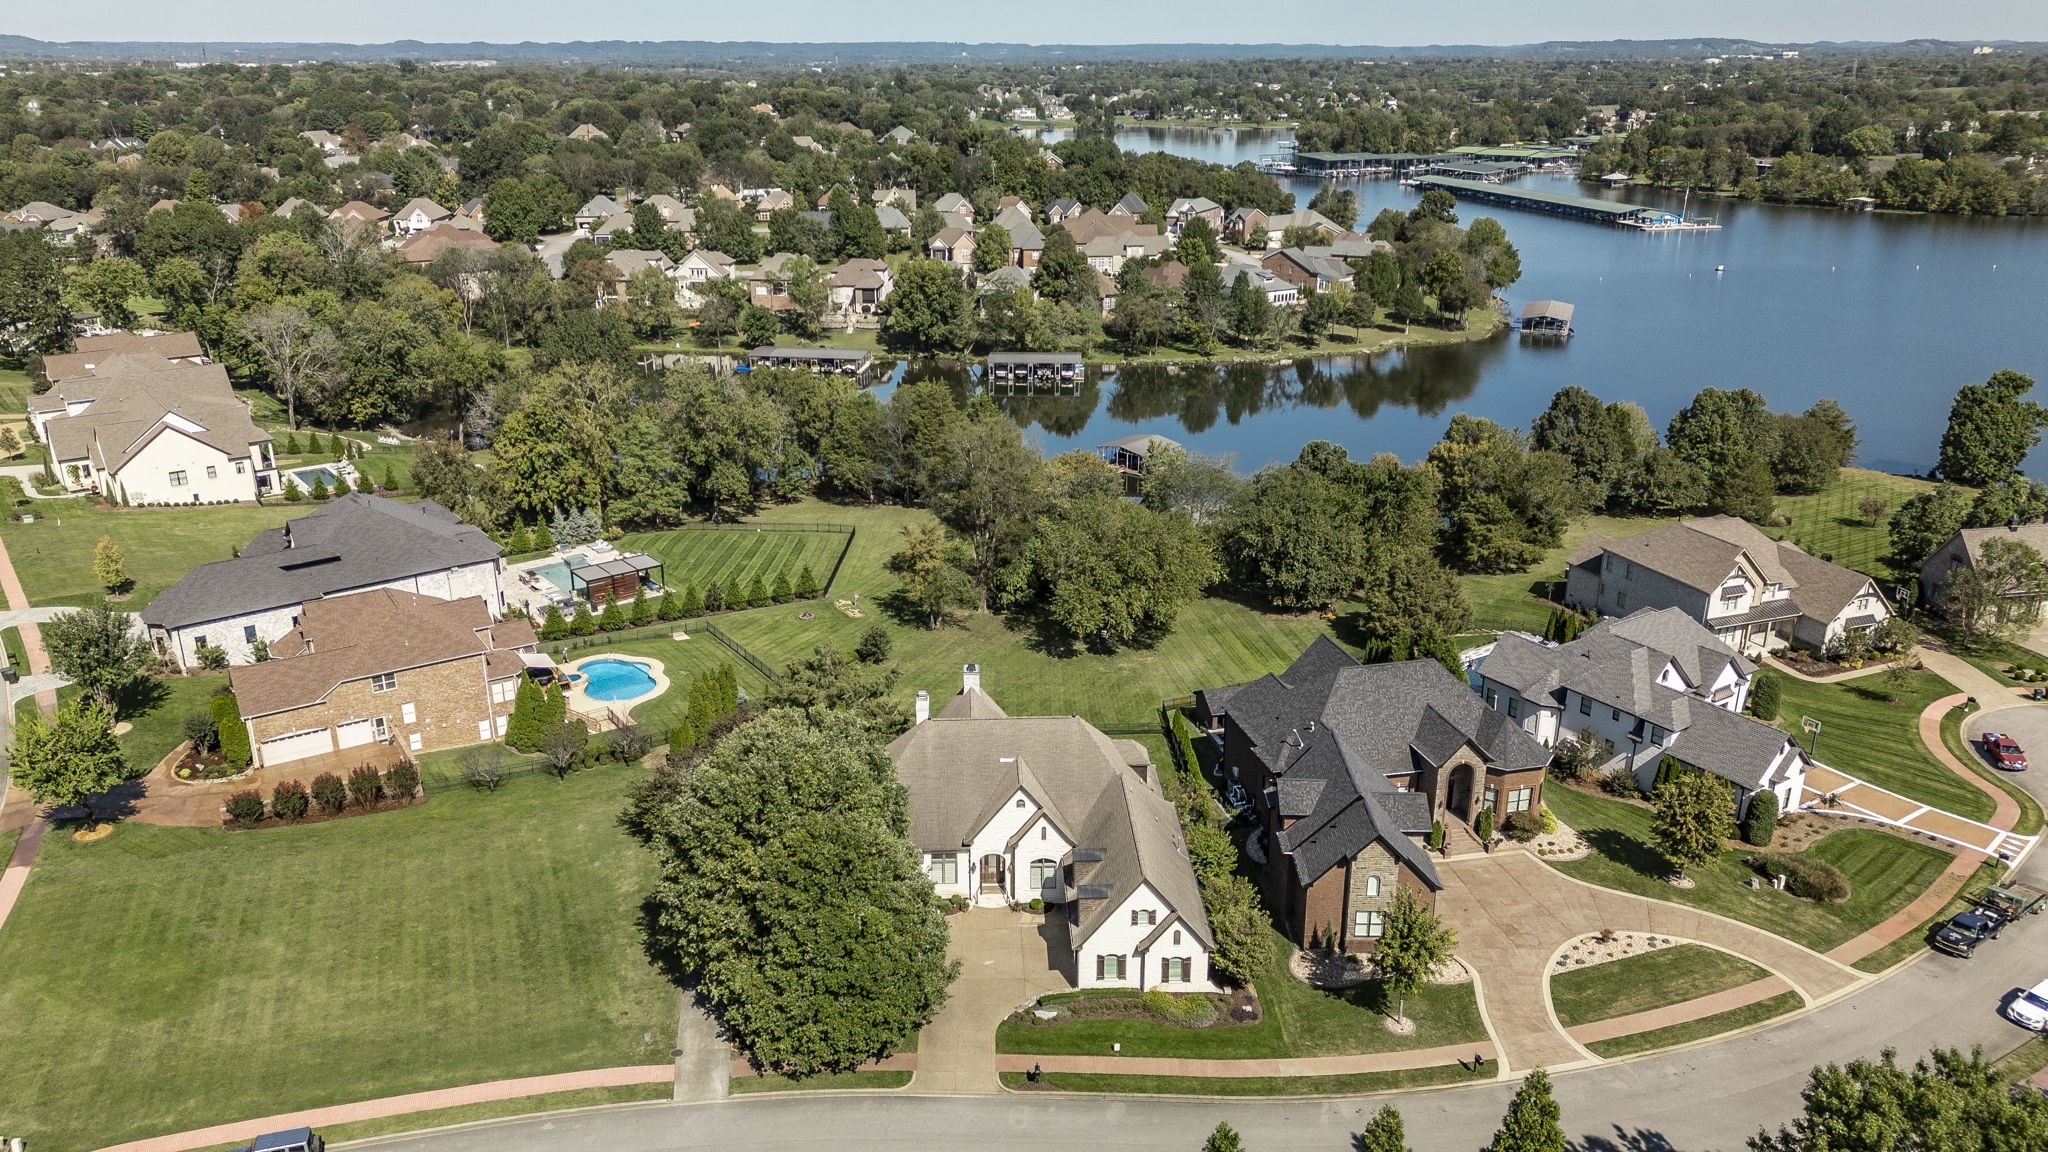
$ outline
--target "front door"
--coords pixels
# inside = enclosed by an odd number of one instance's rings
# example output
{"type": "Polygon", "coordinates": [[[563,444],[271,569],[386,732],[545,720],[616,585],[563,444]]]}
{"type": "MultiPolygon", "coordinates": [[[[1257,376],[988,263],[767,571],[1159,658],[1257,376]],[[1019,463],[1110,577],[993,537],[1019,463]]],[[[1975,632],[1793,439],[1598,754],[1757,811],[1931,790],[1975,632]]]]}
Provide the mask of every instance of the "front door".
{"type": "Polygon", "coordinates": [[[1005,890],[1004,876],[1005,870],[1005,858],[1000,854],[991,854],[984,855],[980,864],[980,888],[984,891],[1000,892],[1005,890]]]}
{"type": "Polygon", "coordinates": [[[1473,785],[1473,769],[1468,765],[1459,765],[1453,769],[1448,786],[1446,798],[1446,808],[1453,816],[1468,819],[1473,815],[1470,809],[1473,785]]]}

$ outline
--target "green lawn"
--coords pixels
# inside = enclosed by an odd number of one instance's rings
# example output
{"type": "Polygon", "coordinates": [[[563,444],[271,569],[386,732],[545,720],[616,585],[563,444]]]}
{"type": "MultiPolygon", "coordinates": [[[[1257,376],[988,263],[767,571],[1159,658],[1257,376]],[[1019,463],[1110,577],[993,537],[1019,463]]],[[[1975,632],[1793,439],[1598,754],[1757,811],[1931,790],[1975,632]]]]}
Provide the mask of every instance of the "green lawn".
{"type": "Polygon", "coordinates": [[[1527,572],[1495,575],[1467,575],[1460,578],[1473,610],[1475,631],[1494,632],[1513,629],[1540,633],[1552,609],[1538,600],[1544,585],[1564,580],[1566,559],[1589,535],[1598,534],[1617,540],[1670,523],[1667,519],[1644,517],[1624,518],[1594,515],[1573,522],[1567,530],[1563,543],[1527,572]]]}
{"type": "Polygon", "coordinates": [[[771,592],[778,577],[786,577],[794,587],[803,568],[808,566],[822,590],[850,537],[849,531],[763,530],[765,526],[745,525],[734,528],[697,527],[627,536],[618,543],[622,549],[645,551],[664,564],[663,583],[676,588],[693,587],[700,593],[714,581],[730,596],[736,591],[744,591],[757,576],[771,592]]]}
{"type": "MultiPolygon", "coordinates": [[[[184,740],[183,724],[190,713],[206,711],[215,691],[229,682],[226,672],[188,676],[153,677],[117,700],[116,720],[134,725],[130,731],[118,737],[124,757],[134,777],[144,775],[184,740]]],[[[75,700],[83,690],[73,684],[58,689],[59,706],[75,700]]],[[[16,716],[36,706],[32,696],[16,701],[16,716]]]]}
{"type": "Polygon", "coordinates": [[[1930,703],[1956,690],[1934,672],[1914,671],[1895,704],[1890,697],[1889,672],[1834,684],[1817,684],[1787,676],[1779,677],[1782,687],[1781,724],[1789,731],[1799,734],[1802,717],[1811,717],[1823,723],[1815,750],[1817,760],[1869,782],[1948,812],[1976,820],[1988,820],[1996,809],[1991,797],[1935,759],[1919,738],[1918,717],[1930,703]]]}
{"type": "Polygon", "coordinates": [[[85,605],[104,601],[105,593],[92,572],[94,549],[101,536],[111,536],[124,552],[126,572],[135,585],[124,607],[137,612],[157,594],[202,563],[229,559],[259,532],[312,510],[311,503],[173,508],[117,508],[92,506],[83,501],[38,502],[36,523],[7,525],[9,554],[30,600],[34,605],[85,605]]]}
{"type": "MultiPolygon", "coordinates": [[[[671,683],[668,692],[633,706],[628,713],[637,724],[644,725],[657,742],[665,741],[670,730],[679,725],[687,709],[688,685],[692,677],[727,663],[735,667],[742,692],[757,696],[766,686],[766,680],[739,656],[706,632],[694,632],[688,641],[677,641],[659,634],[626,640],[610,640],[598,635],[575,642],[591,646],[571,650],[558,657],[564,662],[607,652],[659,660],[671,683]]],[[[799,609],[784,605],[783,611],[794,613],[799,609]]]]}
{"type": "Polygon", "coordinates": [[[1695,887],[1683,890],[1667,883],[1668,865],[1652,846],[1650,809],[1555,784],[1544,791],[1547,805],[1591,844],[1595,854],[1583,860],[1552,865],[1576,879],[1648,897],[1695,906],[1766,929],[1815,950],[1826,951],[1860,934],[1905,906],[1931,885],[1952,859],[1947,852],[1875,830],[1847,829],[1829,834],[1804,852],[1838,866],[1849,877],[1853,895],[1841,905],[1823,905],[1768,888],[1749,889],[1745,882],[1756,872],[1740,861],[1754,849],[1725,851],[1716,863],[1692,871],[1695,887]]]}
{"type": "MultiPolygon", "coordinates": [[[[1267,1077],[1184,1077],[1107,1074],[1047,1073],[1043,1082],[1054,1089],[1073,1092],[1151,1094],[1229,1097],[1351,1095],[1412,1089],[1458,1083],[1491,1081],[1495,1075],[1492,1064],[1480,1069],[1450,1064],[1387,1072],[1329,1076],[1267,1077]]],[[[1018,1089],[1025,1084],[1025,1073],[1001,1073],[1002,1084],[1018,1089]]]]}
{"type": "Polygon", "coordinates": [[[1998,882],[2005,871],[2001,865],[1987,863],[1980,866],[1942,909],[1911,931],[1877,951],[1855,962],[1852,966],[1863,972],[1881,973],[1905,959],[1930,947],[1934,930],[1972,905],[1971,896],[1998,882]]]}
{"type": "Polygon", "coordinates": [[[675,1091],[671,1083],[656,1083],[575,1090],[419,1112],[403,1115],[322,1127],[319,1134],[330,1144],[419,1131],[426,1129],[543,1112],[639,1102],[670,1101],[675,1091]]]}
{"type": "Polygon", "coordinates": [[[1770,976],[1765,969],[1738,956],[1702,945],[1683,944],[1613,961],[1554,973],[1550,979],[1550,996],[1559,1021],[1568,1027],[1617,1018],[1689,1001],[1750,984],[1770,976]]]}
{"type": "Polygon", "coordinates": [[[1918,573],[1896,573],[1884,558],[1891,548],[1888,527],[1890,515],[1913,496],[1936,486],[1923,479],[1848,467],[1837,482],[1816,495],[1780,496],[1776,502],[1777,510],[1792,521],[1785,527],[1760,526],[1769,536],[1789,540],[1810,553],[1877,578],[1882,583],[1913,577],[1918,573]],[[1886,500],[1888,508],[1873,526],[1857,506],[1864,498],[1874,496],[1886,500]]]}
{"type": "Polygon", "coordinates": [[[7,666],[15,669],[23,676],[29,675],[27,655],[24,642],[17,627],[8,627],[0,630],[0,648],[4,648],[7,666]]]}
{"type": "Polygon", "coordinates": [[[31,393],[32,385],[26,370],[16,367],[0,367],[0,415],[25,415],[27,399],[31,393]]]}
{"type": "Polygon", "coordinates": [[[1371,1052],[1389,1052],[1484,1041],[1487,1036],[1472,985],[1431,985],[1406,1001],[1406,1014],[1419,1025],[1409,1036],[1388,1032],[1378,1005],[1376,985],[1370,983],[1332,992],[1313,989],[1288,972],[1286,943],[1276,937],[1276,961],[1256,984],[1264,1014],[1256,1024],[1186,1028],[1151,1020],[1106,1019],[1047,1025],[1004,1022],[996,1032],[999,1053],[1108,1055],[1114,1042],[1122,1044],[1122,1056],[1212,1059],[1308,1057],[1371,1052]]]}
{"type": "Polygon", "coordinates": [[[825,1074],[800,1079],[781,1075],[770,1075],[733,1078],[730,1083],[730,1092],[735,1095],[798,1091],[848,1090],[888,1090],[899,1089],[911,1083],[913,1075],[910,1071],[867,1071],[860,1072],[825,1074]]]}
{"type": "Polygon", "coordinates": [[[645,959],[637,926],[640,901],[653,882],[653,859],[616,826],[626,790],[640,773],[611,769],[557,779],[521,776],[492,795],[452,788],[413,808],[302,828],[242,833],[123,824],[112,838],[90,846],[52,835],[0,942],[0,1042],[10,1073],[0,1080],[0,1114],[34,1147],[59,1152],[285,1111],[503,1078],[668,1060],[678,994],[645,959]]]}
{"type": "Polygon", "coordinates": [[[1739,1030],[1794,1011],[1803,1005],[1798,993],[1787,991],[1763,1001],[1707,1017],[1663,1028],[1591,1043],[1585,1046],[1601,1058],[1610,1059],[1679,1045],[1739,1030]]]}
{"type": "Polygon", "coordinates": [[[2013,830],[2021,835],[2034,835],[2042,829],[2044,821],[2043,807],[2033,796],[2004,773],[1990,767],[1984,760],[1981,752],[1968,744],[1960,732],[1963,722],[1969,713],[1960,706],[1951,709],[1942,721],[1941,732],[1945,748],[1961,762],[1967,765],[1980,777],[1988,781],[2015,800],[2020,808],[2020,816],[2013,830]]]}

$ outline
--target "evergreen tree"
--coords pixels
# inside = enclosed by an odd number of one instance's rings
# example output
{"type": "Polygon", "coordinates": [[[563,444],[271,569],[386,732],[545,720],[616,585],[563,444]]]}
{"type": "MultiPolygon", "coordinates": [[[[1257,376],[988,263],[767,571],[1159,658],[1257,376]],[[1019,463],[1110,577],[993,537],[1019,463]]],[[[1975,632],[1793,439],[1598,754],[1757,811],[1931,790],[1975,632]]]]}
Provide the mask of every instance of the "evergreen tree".
{"type": "Polygon", "coordinates": [[[324,477],[317,474],[309,494],[311,499],[317,502],[324,502],[330,498],[331,493],[324,477]]]}
{"type": "Polygon", "coordinates": [[[532,551],[532,545],[531,536],[525,526],[521,524],[510,536],[505,546],[506,552],[517,555],[532,551]]]}
{"type": "Polygon", "coordinates": [[[748,585],[746,599],[747,605],[753,607],[765,606],[771,602],[770,594],[760,575],[756,574],[748,585]]]}
{"type": "Polygon", "coordinates": [[[623,629],[628,623],[627,613],[617,599],[608,599],[598,618],[598,629],[605,632],[614,632],[623,629]]]}
{"type": "Polygon", "coordinates": [[[680,602],[681,616],[685,618],[692,618],[703,615],[707,609],[707,604],[704,596],[699,593],[694,585],[686,585],[680,602]]]}
{"type": "Polygon", "coordinates": [[[285,455],[298,455],[301,450],[296,430],[288,433],[284,447],[285,455]]]}
{"type": "Polygon", "coordinates": [[[509,746],[521,752],[531,753],[539,749],[543,733],[540,719],[543,708],[543,690],[532,679],[522,676],[516,691],[514,708],[508,720],[504,739],[509,746]]]}
{"type": "Polygon", "coordinates": [[[820,594],[819,580],[809,565],[805,564],[801,569],[794,587],[794,594],[797,599],[809,600],[817,598],[820,594]]]}
{"type": "Polygon", "coordinates": [[[556,539],[548,524],[545,521],[535,524],[531,538],[533,550],[542,551],[553,551],[556,546],[556,539]]]}
{"type": "Polygon", "coordinates": [[[643,592],[632,601],[629,613],[630,623],[636,627],[644,626],[653,623],[657,617],[657,607],[654,599],[643,592]]]}
{"type": "Polygon", "coordinates": [[[786,603],[794,597],[794,592],[788,577],[786,573],[779,573],[770,591],[770,595],[774,603],[786,603]]]}
{"type": "Polygon", "coordinates": [[[579,601],[569,624],[570,634],[575,637],[586,637],[592,635],[597,629],[597,622],[590,612],[587,603],[579,601]]]}
{"type": "Polygon", "coordinates": [[[1503,1121],[1488,1147],[1486,1152],[1566,1152],[1567,1146],[1561,1123],[1561,1112],[1553,1097],[1547,1074],[1540,1068],[1530,1072],[1515,1092],[1503,1121]]]}
{"type": "Polygon", "coordinates": [[[714,581],[707,585],[703,599],[703,610],[708,613],[715,613],[723,611],[728,607],[725,594],[718,582],[714,581]]]}
{"type": "Polygon", "coordinates": [[[557,606],[550,604],[546,609],[538,633],[538,638],[544,641],[553,641],[565,638],[569,632],[569,625],[557,606]]]}
{"type": "Polygon", "coordinates": [[[1243,1152],[1243,1146],[1240,1135],[1226,1122],[1220,1122],[1204,1143],[1202,1152],[1243,1152]]]}

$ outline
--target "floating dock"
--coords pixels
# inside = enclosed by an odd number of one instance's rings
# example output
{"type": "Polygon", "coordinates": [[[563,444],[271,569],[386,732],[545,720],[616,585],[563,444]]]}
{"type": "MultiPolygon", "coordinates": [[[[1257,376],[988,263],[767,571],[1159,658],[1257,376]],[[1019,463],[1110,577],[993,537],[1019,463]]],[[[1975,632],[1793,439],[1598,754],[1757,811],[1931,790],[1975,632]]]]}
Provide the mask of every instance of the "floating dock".
{"type": "Polygon", "coordinates": [[[1450,192],[1459,200],[1544,212],[1616,226],[1648,231],[1677,231],[1714,229],[1721,226],[1711,220],[1690,218],[1653,207],[1532,189],[1512,188],[1477,181],[1438,176],[1422,176],[1414,182],[1421,189],[1437,188],[1450,192]]]}

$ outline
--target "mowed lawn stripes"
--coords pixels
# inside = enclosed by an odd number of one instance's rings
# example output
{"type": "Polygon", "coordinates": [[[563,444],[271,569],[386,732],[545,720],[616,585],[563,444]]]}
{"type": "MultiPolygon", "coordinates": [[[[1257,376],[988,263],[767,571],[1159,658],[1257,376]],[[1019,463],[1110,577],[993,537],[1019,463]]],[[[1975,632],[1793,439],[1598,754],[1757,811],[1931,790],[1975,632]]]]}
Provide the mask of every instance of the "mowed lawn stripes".
{"type": "Polygon", "coordinates": [[[757,576],[771,591],[778,576],[786,576],[793,585],[807,564],[823,588],[848,538],[844,532],[773,529],[752,529],[689,528],[627,536],[619,543],[623,550],[642,550],[664,563],[664,582],[673,587],[695,587],[700,593],[714,581],[729,594],[746,588],[757,576]]]}

